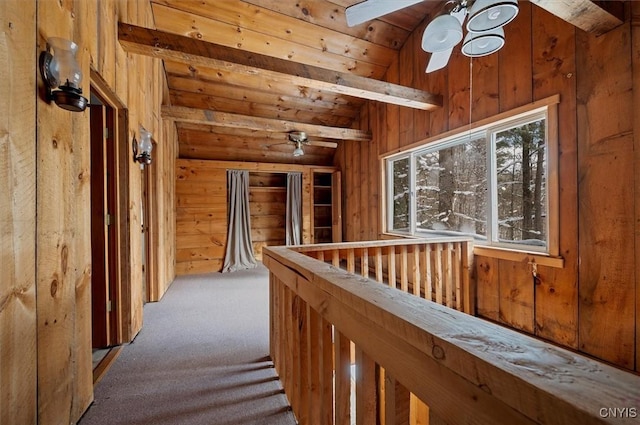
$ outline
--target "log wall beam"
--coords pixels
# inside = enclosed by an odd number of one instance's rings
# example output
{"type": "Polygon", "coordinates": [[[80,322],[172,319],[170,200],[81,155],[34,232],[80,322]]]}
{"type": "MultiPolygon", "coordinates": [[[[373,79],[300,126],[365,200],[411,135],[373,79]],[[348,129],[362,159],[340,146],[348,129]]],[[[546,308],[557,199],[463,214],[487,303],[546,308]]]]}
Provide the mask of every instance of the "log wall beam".
{"type": "Polygon", "coordinates": [[[612,1],[602,2],[604,1],[595,2],[588,0],[531,0],[531,2],[573,25],[587,32],[599,35],[603,34],[621,25],[624,21],[622,2],[612,1]]]}
{"type": "Polygon", "coordinates": [[[296,85],[372,100],[423,110],[431,110],[442,106],[442,96],[415,89],[347,73],[343,73],[300,63],[211,43],[183,36],[123,23],[118,24],[118,38],[125,51],[129,52],[177,62],[252,75],[261,74],[266,77],[296,85]]]}
{"type": "Polygon", "coordinates": [[[305,131],[309,136],[343,140],[371,141],[371,134],[360,130],[337,127],[331,127],[287,121],[283,120],[249,116],[208,110],[164,105],[162,109],[162,117],[179,122],[249,129],[259,131],[285,132],[294,131],[305,131]]]}

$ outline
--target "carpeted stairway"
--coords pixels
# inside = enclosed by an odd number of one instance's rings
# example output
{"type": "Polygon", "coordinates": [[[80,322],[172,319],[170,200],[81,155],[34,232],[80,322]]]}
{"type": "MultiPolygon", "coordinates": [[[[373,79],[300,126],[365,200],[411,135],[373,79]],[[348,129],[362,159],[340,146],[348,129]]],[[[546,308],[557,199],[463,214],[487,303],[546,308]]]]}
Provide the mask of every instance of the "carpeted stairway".
{"type": "Polygon", "coordinates": [[[134,342],[126,346],[111,368],[95,388],[95,400],[82,419],[80,425],[204,424],[209,425],[266,424],[296,424],[268,355],[268,272],[261,264],[258,269],[225,274],[202,275],[177,278],[160,302],[147,304],[144,308],[144,326],[134,342]]]}

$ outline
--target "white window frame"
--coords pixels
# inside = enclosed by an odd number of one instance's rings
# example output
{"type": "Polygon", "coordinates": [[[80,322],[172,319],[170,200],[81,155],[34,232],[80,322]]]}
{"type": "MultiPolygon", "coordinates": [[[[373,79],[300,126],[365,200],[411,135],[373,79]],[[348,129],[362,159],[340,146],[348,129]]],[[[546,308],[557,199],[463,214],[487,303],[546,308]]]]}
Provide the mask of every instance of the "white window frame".
{"type": "Polygon", "coordinates": [[[462,128],[445,133],[440,136],[424,140],[388,154],[381,156],[385,173],[383,180],[386,195],[382,200],[386,218],[383,224],[385,233],[421,237],[436,234],[442,235],[442,232],[432,231],[416,231],[416,221],[417,203],[415,189],[415,178],[416,156],[473,140],[479,135],[485,135],[487,146],[487,174],[490,183],[488,188],[490,203],[487,207],[487,242],[475,242],[484,248],[495,248],[508,251],[515,251],[555,257],[559,256],[559,213],[558,202],[559,192],[558,171],[557,106],[560,96],[553,96],[529,105],[492,117],[462,128]],[[502,131],[536,121],[545,119],[546,197],[546,246],[533,246],[517,243],[501,242],[497,236],[498,216],[496,191],[497,187],[495,156],[496,135],[502,131]],[[393,162],[409,157],[410,185],[409,232],[393,230],[393,162]]]}

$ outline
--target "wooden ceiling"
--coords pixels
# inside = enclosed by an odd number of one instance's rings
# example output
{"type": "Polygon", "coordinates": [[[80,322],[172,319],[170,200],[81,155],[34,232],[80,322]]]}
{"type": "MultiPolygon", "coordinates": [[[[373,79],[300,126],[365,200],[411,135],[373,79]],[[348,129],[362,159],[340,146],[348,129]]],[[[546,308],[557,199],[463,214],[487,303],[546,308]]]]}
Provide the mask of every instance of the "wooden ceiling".
{"type": "MultiPolygon", "coordinates": [[[[386,71],[413,30],[440,10],[444,2],[437,0],[427,0],[370,22],[350,28],[346,25],[345,8],[362,0],[151,0],[156,29],[144,29],[121,23],[119,30],[120,42],[127,51],[163,58],[169,89],[162,116],[175,120],[179,134],[180,157],[187,158],[327,165],[332,164],[335,149],[327,146],[346,140],[368,140],[369,134],[353,129],[362,105],[370,99],[427,110],[441,104],[440,96],[382,82],[386,71]],[[287,139],[291,130],[306,131],[312,144],[304,146],[305,156],[293,157],[294,144],[287,139]]],[[[600,25],[603,16],[595,14],[586,20],[574,11],[587,9],[575,3],[592,3],[588,0],[532,0],[560,17],[563,12],[576,21],[585,21],[584,25],[600,25]]]]}
{"type": "MultiPolygon", "coordinates": [[[[358,139],[364,136],[358,133],[344,134],[343,129],[350,129],[366,99],[349,95],[347,90],[331,87],[336,79],[351,75],[380,81],[409,35],[424,18],[440,6],[441,2],[427,1],[372,22],[351,28],[347,27],[344,15],[345,8],[359,0],[200,0],[151,0],[156,30],[218,45],[212,53],[217,59],[233,52],[222,51],[221,46],[257,54],[260,66],[249,71],[232,66],[228,63],[214,64],[185,60],[163,60],[168,79],[170,108],[165,107],[163,114],[176,119],[179,136],[181,157],[189,158],[332,165],[335,148],[309,145],[303,147],[306,155],[294,158],[292,154],[295,145],[288,140],[288,130],[306,130],[311,142],[340,142],[343,138],[358,139]],[[323,79],[325,70],[328,80],[323,86],[296,77],[295,73],[314,74],[314,80],[323,79]],[[288,74],[278,73],[291,61],[304,66],[288,74]]],[[[183,39],[172,40],[184,51],[183,39]]]]}

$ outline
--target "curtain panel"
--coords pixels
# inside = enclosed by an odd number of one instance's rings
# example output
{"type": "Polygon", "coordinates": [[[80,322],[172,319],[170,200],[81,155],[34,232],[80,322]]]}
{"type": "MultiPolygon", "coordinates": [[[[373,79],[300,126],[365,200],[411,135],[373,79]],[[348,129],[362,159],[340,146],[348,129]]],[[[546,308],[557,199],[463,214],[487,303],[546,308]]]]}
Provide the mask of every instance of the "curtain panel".
{"type": "Polygon", "coordinates": [[[301,245],[302,214],[302,173],[298,172],[287,173],[287,188],[286,211],[286,245],[301,245]]]}
{"type": "Polygon", "coordinates": [[[249,172],[245,170],[227,170],[228,199],[228,227],[227,244],[224,262],[222,272],[231,272],[246,269],[255,268],[258,264],[253,252],[253,245],[251,235],[251,228],[249,204],[249,172]]]}

